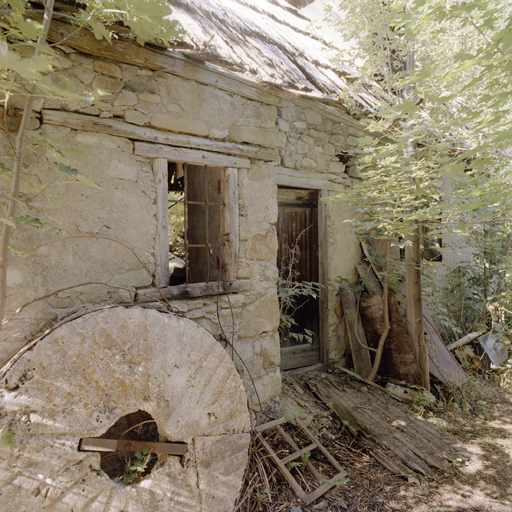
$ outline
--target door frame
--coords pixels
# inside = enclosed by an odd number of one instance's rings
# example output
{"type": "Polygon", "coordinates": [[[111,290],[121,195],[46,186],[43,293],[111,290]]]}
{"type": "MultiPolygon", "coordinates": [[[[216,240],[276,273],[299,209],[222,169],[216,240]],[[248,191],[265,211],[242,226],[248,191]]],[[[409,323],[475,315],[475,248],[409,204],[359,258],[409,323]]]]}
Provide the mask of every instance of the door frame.
{"type": "Polygon", "coordinates": [[[322,364],[329,364],[329,346],[328,339],[329,327],[328,294],[328,228],[327,203],[324,199],[329,196],[329,190],[320,187],[314,182],[307,180],[298,180],[280,179],[280,175],[276,175],[276,186],[280,188],[294,188],[312,190],[317,191],[318,217],[318,271],[320,287],[319,294],[319,362],[322,364]]]}

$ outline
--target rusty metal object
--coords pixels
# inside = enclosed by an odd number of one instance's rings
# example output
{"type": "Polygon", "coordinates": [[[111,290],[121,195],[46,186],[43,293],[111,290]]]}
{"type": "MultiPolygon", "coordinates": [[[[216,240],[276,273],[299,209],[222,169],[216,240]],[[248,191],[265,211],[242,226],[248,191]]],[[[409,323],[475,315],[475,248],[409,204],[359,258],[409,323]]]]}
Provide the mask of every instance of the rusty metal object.
{"type": "Polygon", "coordinates": [[[164,454],[181,456],[187,454],[187,447],[186,443],[160,443],[141,441],[94,438],[81,438],[79,444],[79,451],[86,451],[108,452],[123,451],[142,451],[148,448],[154,453],[159,455],[164,454]]]}

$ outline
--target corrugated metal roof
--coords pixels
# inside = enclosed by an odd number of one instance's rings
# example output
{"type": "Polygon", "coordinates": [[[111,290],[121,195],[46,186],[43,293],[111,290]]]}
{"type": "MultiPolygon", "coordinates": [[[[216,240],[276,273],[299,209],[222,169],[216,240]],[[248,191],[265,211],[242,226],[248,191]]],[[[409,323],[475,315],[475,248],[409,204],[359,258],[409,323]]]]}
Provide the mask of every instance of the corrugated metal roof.
{"type": "MultiPolygon", "coordinates": [[[[187,32],[185,39],[191,49],[177,50],[190,58],[202,60],[231,70],[255,81],[271,84],[324,98],[334,97],[338,93],[347,89],[347,83],[352,70],[342,65],[334,65],[331,60],[345,48],[336,31],[325,22],[323,13],[327,0],[173,0],[173,15],[187,32]]],[[[372,111],[376,101],[371,94],[355,97],[361,105],[372,111]]]]}

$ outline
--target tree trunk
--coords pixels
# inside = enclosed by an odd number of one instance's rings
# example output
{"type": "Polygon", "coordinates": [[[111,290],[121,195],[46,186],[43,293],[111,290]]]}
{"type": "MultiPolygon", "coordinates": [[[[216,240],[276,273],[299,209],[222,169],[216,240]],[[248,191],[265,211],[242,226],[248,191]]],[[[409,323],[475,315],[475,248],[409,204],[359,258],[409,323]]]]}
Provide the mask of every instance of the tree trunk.
{"type": "Polygon", "coordinates": [[[407,241],[410,242],[405,249],[405,258],[406,298],[407,320],[407,330],[413,344],[413,348],[422,374],[422,386],[429,390],[430,388],[429,367],[428,348],[425,341],[423,319],[422,293],[421,278],[421,257],[419,231],[419,225],[413,234],[406,237],[407,241]]]}
{"type": "MultiPolygon", "coordinates": [[[[406,298],[407,320],[407,330],[413,344],[413,348],[422,374],[422,386],[430,390],[429,362],[428,353],[428,348],[425,341],[423,318],[421,275],[420,223],[416,223],[415,229],[412,234],[406,236],[405,257],[406,298]]],[[[416,158],[416,144],[411,140],[404,151],[405,160],[411,160],[416,158]]],[[[407,54],[406,69],[409,72],[413,71],[415,66],[414,59],[414,52],[410,49],[407,54]]],[[[407,86],[405,92],[406,99],[411,98],[413,94],[412,86],[407,86]]],[[[406,132],[412,130],[408,123],[404,129],[406,132]]],[[[414,178],[410,177],[413,183],[414,178]]]]}

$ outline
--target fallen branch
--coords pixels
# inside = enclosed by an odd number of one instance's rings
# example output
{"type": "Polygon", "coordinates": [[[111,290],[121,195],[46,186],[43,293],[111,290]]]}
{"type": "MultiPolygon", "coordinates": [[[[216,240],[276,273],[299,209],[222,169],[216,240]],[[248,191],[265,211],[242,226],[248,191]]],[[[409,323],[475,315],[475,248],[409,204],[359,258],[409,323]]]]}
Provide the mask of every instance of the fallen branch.
{"type": "Polygon", "coordinates": [[[473,341],[478,338],[484,334],[484,332],[473,332],[468,334],[456,341],[447,346],[448,350],[453,350],[473,341]]]}

